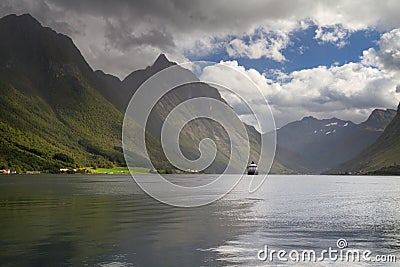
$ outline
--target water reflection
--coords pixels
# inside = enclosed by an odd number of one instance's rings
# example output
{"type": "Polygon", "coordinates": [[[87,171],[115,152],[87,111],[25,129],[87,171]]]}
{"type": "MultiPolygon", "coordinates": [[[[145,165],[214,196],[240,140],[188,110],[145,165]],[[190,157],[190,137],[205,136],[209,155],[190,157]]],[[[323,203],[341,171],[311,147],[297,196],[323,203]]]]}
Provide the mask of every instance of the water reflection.
{"type": "Polygon", "coordinates": [[[337,238],[346,238],[352,248],[368,249],[376,253],[400,254],[400,180],[396,177],[361,177],[271,176],[256,195],[248,195],[246,181],[225,198],[211,205],[189,209],[171,207],[155,201],[140,191],[128,176],[8,176],[0,179],[0,262],[6,266],[87,265],[142,266],[186,266],[267,265],[258,261],[256,253],[265,245],[277,249],[325,249],[336,244],[337,238]]]}

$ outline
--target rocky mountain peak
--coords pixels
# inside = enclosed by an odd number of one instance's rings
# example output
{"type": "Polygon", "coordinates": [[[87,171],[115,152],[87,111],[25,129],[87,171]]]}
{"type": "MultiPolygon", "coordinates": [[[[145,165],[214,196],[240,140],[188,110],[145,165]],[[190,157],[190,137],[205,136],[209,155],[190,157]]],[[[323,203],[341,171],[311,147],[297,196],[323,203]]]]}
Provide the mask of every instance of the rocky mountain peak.
{"type": "Polygon", "coordinates": [[[379,109],[375,109],[368,118],[362,125],[363,125],[368,128],[378,130],[383,130],[392,120],[396,114],[396,111],[392,109],[385,109],[387,110],[379,109]]]}
{"type": "Polygon", "coordinates": [[[25,14],[20,15],[12,14],[8,15],[0,19],[2,22],[7,23],[13,24],[14,27],[19,24],[32,25],[41,26],[41,24],[33,17],[29,14],[27,13],[25,14]]]}
{"type": "Polygon", "coordinates": [[[151,67],[157,70],[161,70],[171,66],[176,64],[168,60],[165,54],[160,54],[151,67]]]}
{"type": "Polygon", "coordinates": [[[312,116],[305,116],[307,117],[303,117],[301,121],[311,121],[318,120],[312,116]]]}

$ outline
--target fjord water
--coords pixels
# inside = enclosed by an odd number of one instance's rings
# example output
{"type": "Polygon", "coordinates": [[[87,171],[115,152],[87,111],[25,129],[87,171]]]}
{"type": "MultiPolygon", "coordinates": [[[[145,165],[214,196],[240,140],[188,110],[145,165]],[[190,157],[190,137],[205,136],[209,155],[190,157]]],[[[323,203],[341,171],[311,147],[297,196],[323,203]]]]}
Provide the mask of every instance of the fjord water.
{"type": "MultiPolygon", "coordinates": [[[[129,176],[99,175],[51,175],[19,176],[0,176],[0,266],[57,266],[61,265],[134,266],[262,266],[284,264],[285,262],[262,262],[257,259],[257,252],[266,245],[272,249],[298,250],[311,249],[318,251],[331,247],[336,248],[336,239],[345,238],[350,249],[370,249],[374,254],[394,254],[400,260],[400,177],[344,176],[269,176],[256,195],[249,195],[247,186],[239,186],[224,198],[212,204],[196,208],[178,208],[159,203],[142,192],[129,176]]],[[[201,175],[170,176],[172,181],[190,183],[213,179],[213,176],[201,175]]],[[[370,263],[360,262],[360,267],[370,263]]],[[[325,263],[333,266],[334,261],[325,263]]]]}

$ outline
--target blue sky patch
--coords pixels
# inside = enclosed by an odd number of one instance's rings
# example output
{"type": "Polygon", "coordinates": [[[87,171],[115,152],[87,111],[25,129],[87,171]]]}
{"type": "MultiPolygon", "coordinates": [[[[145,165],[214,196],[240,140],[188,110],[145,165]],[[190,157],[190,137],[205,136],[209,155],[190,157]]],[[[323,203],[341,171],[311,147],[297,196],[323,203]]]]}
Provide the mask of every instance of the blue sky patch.
{"type": "MultiPolygon", "coordinates": [[[[359,62],[363,51],[372,47],[378,49],[378,41],[380,37],[380,33],[375,30],[364,30],[351,33],[346,39],[346,45],[339,47],[336,43],[324,42],[314,38],[317,30],[317,26],[313,25],[304,30],[295,32],[291,34],[291,42],[282,52],[286,59],[284,62],[278,62],[264,57],[257,59],[251,59],[247,57],[230,57],[224,49],[219,49],[205,56],[186,55],[191,61],[202,60],[219,62],[221,60],[227,61],[232,60],[237,60],[239,64],[245,67],[246,69],[253,68],[262,73],[267,73],[272,69],[278,69],[286,73],[298,70],[313,68],[320,66],[342,65],[351,62],[359,62]]],[[[246,37],[241,40],[248,42],[249,37],[246,37]]]]}

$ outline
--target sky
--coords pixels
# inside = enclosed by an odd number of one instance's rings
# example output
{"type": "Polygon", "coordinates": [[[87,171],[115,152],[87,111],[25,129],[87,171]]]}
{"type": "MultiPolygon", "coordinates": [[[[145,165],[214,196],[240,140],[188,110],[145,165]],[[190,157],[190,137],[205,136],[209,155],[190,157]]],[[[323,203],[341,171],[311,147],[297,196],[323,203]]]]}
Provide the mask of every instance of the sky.
{"type": "MultiPolygon", "coordinates": [[[[278,0],[248,1],[230,0],[223,1],[147,0],[143,1],[115,0],[2,0],[0,4],[0,15],[30,13],[43,24],[71,37],[93,69],[100,69],[122,79],[132,71],[150,66],[160,53],[165,53],[170,60],[177,62],[204,60],[212,61],[217,63],[208,67],[203,78],[227,84],[237,82],[225,66],[235,70],[238,75],[247,75],[258,87],[267,99],[272,111],[278,128],[293,120],[298,120],[305,116],[313,116],[317,118],[330,118],[334,117],[359,123],[366,119],[374,108],[397,108],[400,97],[400,1],[353,1],[349,0],[325,1],[286,1],[278,0]]],[[[245,98],[257,111],[257,105],[261,105],[259,99],[254,97],[238,84],[231,84],[238,87],[245,98]]],[[[232,106],[240,106],[238,98],[225,92],[224,97],[232,106]]],[[[246,122],[253,123],[252,118],[245,112],[239,116],[246,122]]]]}

